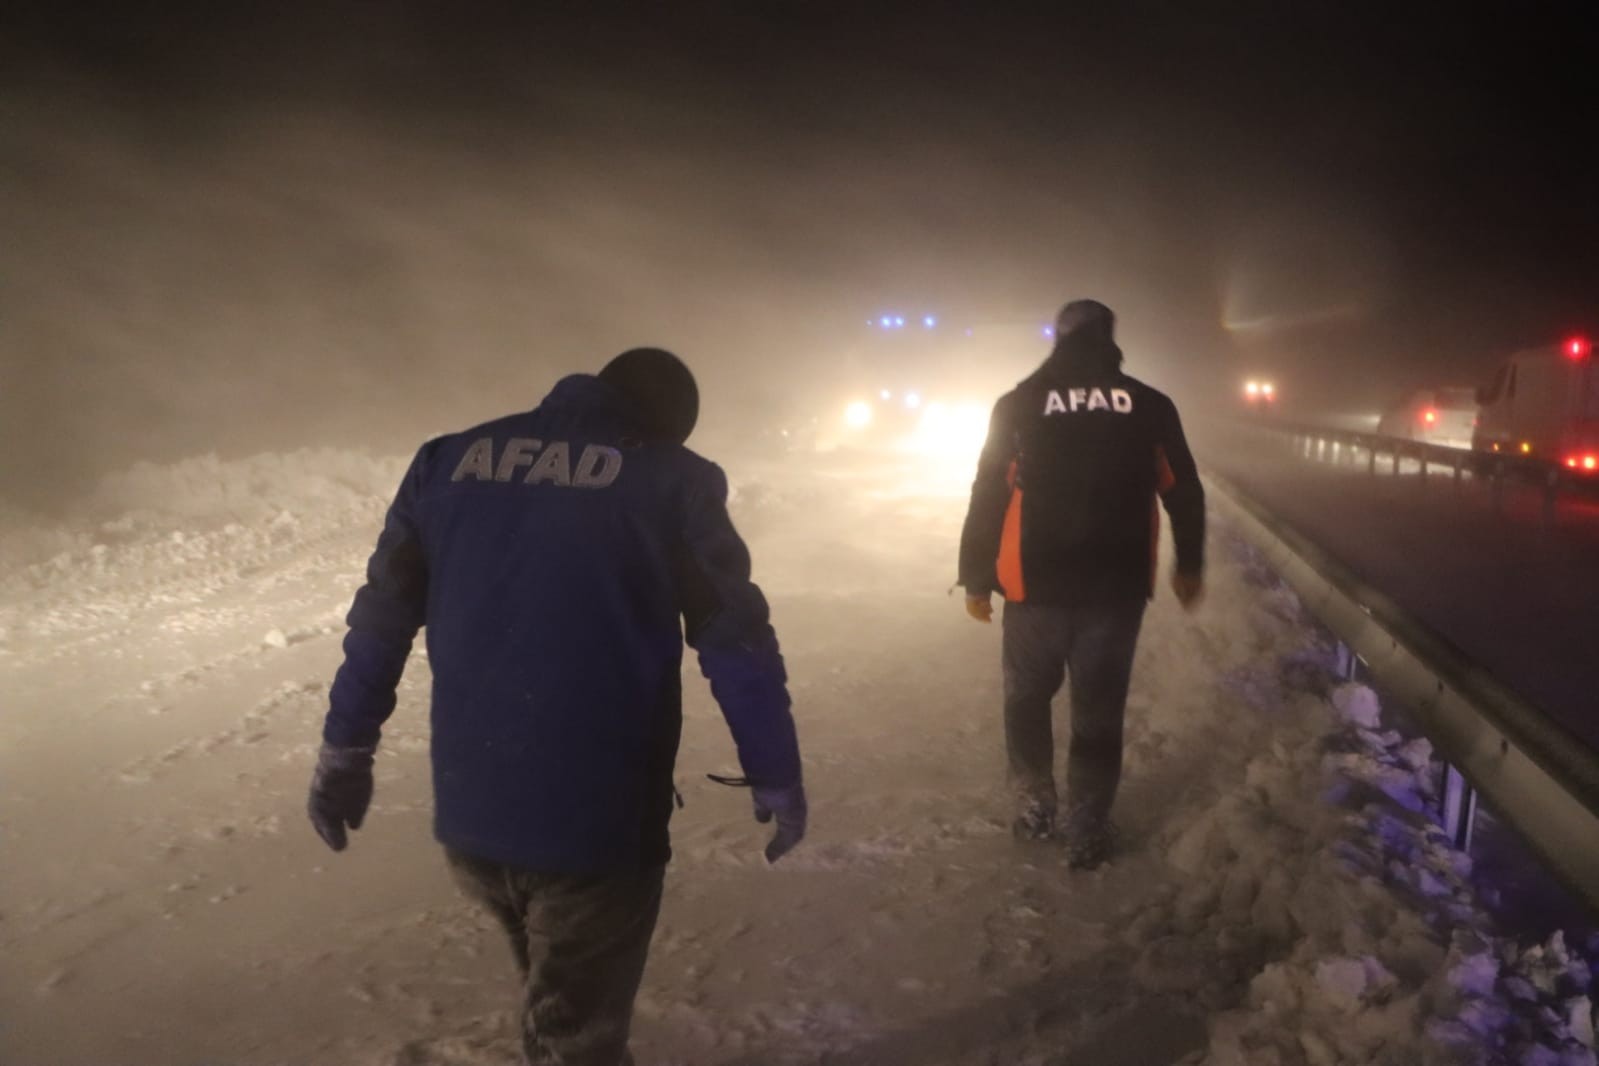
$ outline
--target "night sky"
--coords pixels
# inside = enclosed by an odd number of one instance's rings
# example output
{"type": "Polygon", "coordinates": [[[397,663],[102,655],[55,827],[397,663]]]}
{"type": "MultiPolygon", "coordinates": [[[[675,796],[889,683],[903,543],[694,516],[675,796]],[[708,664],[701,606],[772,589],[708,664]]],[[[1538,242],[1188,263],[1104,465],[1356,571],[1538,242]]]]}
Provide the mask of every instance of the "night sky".
{"type": "Polygon", "coordinates": [[[711,435],[759,422],[806,362],[882,308],[921,305],[971,319],[1045,320],[1064,299],[1092,294],[1119,310],[1129,367],[1192,405],[1225,401],[1244,373],[1271,372],[1305,411],[1377,407],[1407,386],[1479,381],[1506,350],[1599,329],[1599,227],[1594,110],[1599,18],[1590,6],[1449,7],[1133,4],[1044,16],[965,15],[957,9],[813,4],[703,5],[639,15],[601,6],[557,15],[460,4],[335,6],[269,12],[131,15],[120,5],[12,19],[0,40],[0,447],[0,496],[39,499],[41,465],[76,477],[138,458],[324,443],[394,446],[535,400],[554,377],[640,342],[671,345],[701,371],[711,435]]]}

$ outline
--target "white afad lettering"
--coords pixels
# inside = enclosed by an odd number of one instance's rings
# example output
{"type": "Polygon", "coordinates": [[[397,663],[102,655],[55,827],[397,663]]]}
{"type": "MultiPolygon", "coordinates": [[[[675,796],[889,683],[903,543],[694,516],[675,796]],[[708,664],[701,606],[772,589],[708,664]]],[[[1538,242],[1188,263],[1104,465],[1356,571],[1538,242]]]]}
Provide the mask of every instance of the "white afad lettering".
{"type": "Polygon", "coordinates": [[[1118,388],[1107,390],[1096,388],[1073,388],[1066,390],[1065,396],[1058,390],[1047,391],[1044,413],[1046,416],[1058,413],[1072,413],[1080,410],[1095,411],[1112,411],[1123,414],[1133,411],[1133,401],[1129,390],[1118,388]]]}
{"type": "Polygon", "coordinates": [[[484,437],[473,442],[464,455],[451,477],[451,482],[457,482],[470,477],[480,481],[488,481],[492,476],[493,438],[484,437]]]}
{"type": "Polygon", "coordinates": [[[570,445],[564,441],[553,441],[542,454],[525,479],[525,484],[538,484],[547,480],[558,486],[567,487],[571,486],[570,453],[570,445]]]}
{"type": "Polygon", "coordinates": [[[496,481],[509,482],[520,467],[532,464],[542,441],[531,438],[511,438],[502,454],[494,476],[496,481]]]}
{"type": "Polygon", "coordinates": [[[521,483],[531,485],[547,483],[560,487],[574,487],[586,489],[604,489],[616,482],[623,464],[623,453],[614,447],[593,444],[584,446],[574,469],[571,459],[571,444],[565,441],[552,441],[546,449],[542,441],[532,438],[510,438],[495,464],[495,443],[492,437],[473,440],[452,474],[451,481],[475,480],[509,483],[523,467],[530,468],[521,483]]]}
{"type": "Polygon", "coordinates": [[[617,448],[598,445],[587,445],[579,457],[572,483],[574,487],[588,489],[603,489],[614,483],[620,472],[623,462],[622,454],[617,448]]]}

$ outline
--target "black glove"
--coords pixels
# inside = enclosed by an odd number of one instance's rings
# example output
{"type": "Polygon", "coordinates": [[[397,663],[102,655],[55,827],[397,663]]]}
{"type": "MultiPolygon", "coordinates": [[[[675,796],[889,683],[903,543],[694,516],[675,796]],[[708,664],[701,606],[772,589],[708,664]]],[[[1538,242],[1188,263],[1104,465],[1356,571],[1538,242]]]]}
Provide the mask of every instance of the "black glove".
{"type": "Polygon", "coordinates": [[[347,845],[346,824],[351,829],[358,829],[363,821],[373,794],[373,764],[375,747],[337,747],[323,743],[310,789],[308,811],[313,827],[328,846],[336,852],[344,850],[347,845]]]}
{"type": "Polygon", "coordinates": [[[805,836],[808,813],[808,807],[804,788],[800,782],[789,786],[780,787],[752,786],[755,818],[762,825],[776,819],[776,832],[764,851],[768,864],[774,863],[798,844],[805,836]]]}

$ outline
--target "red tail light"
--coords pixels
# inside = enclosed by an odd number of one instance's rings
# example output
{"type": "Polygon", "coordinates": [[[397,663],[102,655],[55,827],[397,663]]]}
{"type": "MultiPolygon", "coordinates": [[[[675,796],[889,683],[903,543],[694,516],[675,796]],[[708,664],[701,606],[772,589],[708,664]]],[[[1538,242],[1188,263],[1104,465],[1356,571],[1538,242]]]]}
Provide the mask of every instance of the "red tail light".
{"type": "Polygon", "coordinates": [[[1590,354],[1592,346],[1590,341],[1584,337],[1573,337],[1567,341],[1564,347],[1565,354],[1572,359],[1581,359],[1590,354]]]}
{"type": "Polygon", "coordinates": [[[1599,471],[1599,455],[1591,454],[1567,456],[1565,464],[1568,468],[1585,472],[1594,472],[1599,471]]]}
{"type": "Polygon", "coordinates": [[[1428,409],[1422,415],[1422,420],[1429,425],[1436,423],[1438,416],[1436,411],[1428,409]]]}

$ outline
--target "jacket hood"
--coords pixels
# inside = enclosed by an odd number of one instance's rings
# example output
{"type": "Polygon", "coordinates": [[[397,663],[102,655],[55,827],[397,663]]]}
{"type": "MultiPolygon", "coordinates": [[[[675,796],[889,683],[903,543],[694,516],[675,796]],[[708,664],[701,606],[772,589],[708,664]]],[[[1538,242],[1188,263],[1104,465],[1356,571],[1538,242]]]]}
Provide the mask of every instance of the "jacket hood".
{"type": "Polygon", "coordinates": [[[559,380],[538,405],[539,410],[556,416],[565,424],[602,426],[616,433],[638,432],[634,419],[630,417],[627,399],[617,390],[593,374],[570,374],[559,380]]]}
{"type": "Polygon", "coordinates": [[[1103,303],[1092,299],[1075,299],[1063,306],[1056,318],[1055,327],[1056,341],[1053,349],[1040,371],[1051,377],[1065,375],[1073,377],[1090,376],[1103,377],[1117,373],[1122,363],[1122,353],[1114,341],[1116,317],[1113,311],[1103,303]]]}
{"type": "Polygon", "coordinates": [[[1082,330],[1059,337],[1049,355],[1039,369],[1038,374],[1052,378],[1064,376],[1087,376],[1102,377],[1119,373],[1124,358],[1121,350],[1112,339],[1097,331],[1082,330]]]}
{"type": "Polygon", "coordinates": [[[556,410],[601,413],[620,417],[625,411],[625,400],[618,391],[593,374],[580,373],[569,375],[560,379],[538,406],[556,410]]]}

